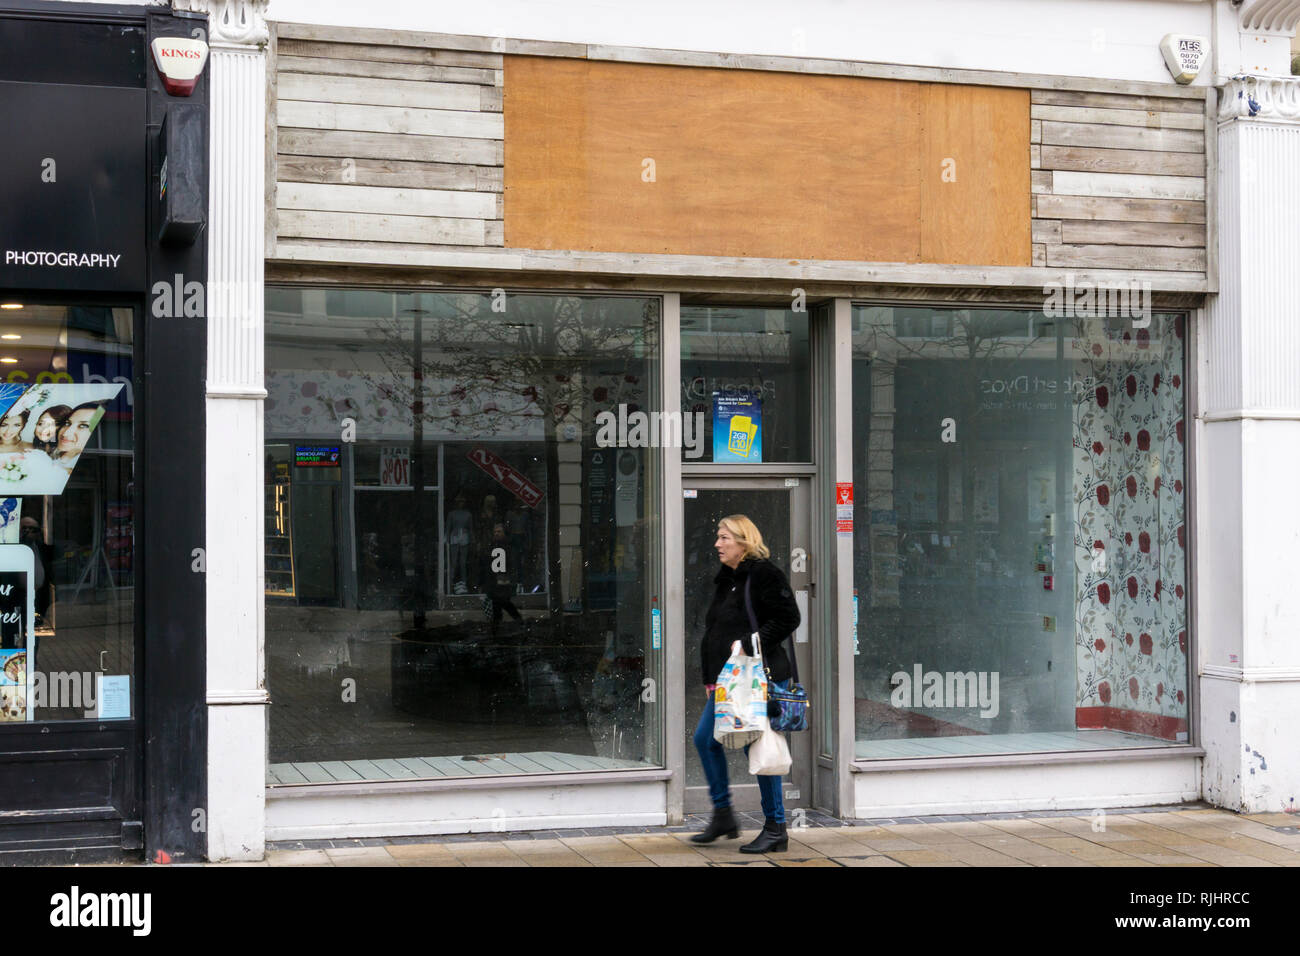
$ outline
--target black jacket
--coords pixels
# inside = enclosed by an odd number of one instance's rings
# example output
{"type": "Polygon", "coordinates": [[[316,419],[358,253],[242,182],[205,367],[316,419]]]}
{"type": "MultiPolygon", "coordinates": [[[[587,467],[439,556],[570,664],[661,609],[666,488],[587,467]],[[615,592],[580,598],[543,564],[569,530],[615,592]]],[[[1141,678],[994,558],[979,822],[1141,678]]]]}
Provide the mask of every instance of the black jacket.
{"type": "Polygon", "coordinates": [[[706,684],[714,683],[731,653],[732,642],[742,640],[746,653],[753,654],[750,638],[751,627],[744,605],[744,590],[746,579],[751,579],[750,596],[758,627],[763,657],[773,681],[783,681],[791,677],[786,641],[800,624],[801,616],[790,584],[782,571],[766,559],[747,558],[734,570],[723,564],[715,580],[715,593],[706,617],[705,633],[701,645],[702,674],[706,684]]]}

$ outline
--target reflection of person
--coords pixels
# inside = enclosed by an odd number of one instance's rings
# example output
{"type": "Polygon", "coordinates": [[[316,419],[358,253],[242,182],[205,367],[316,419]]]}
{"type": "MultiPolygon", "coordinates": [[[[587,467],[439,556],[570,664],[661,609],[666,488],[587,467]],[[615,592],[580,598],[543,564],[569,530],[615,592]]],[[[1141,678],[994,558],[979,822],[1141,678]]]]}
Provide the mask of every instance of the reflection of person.
{"type": "Polygon", "coordinates": [[[20,529],[20,542],[33,550],[34,560],[33,586],[34,590],[34,610],[36,617],[36,626],[41,626],[50,602],[50,589],[47,585],[47,570],[52,566],[53,548],[44,542],[38,520],[31,516],[21,518],[20,529]]]}
{"type": "Polygon", "coordinates": [[[55,462],[65,469],[71,471],[83,451],[91,433],[103,412],[104,406],[103,402],[87,402],[74,408],[58,429],[57,448],[54,457],[55,462]]]}
{"type": "Polygon", "coordinates": [[[72,410],[68,405],[55,405],[44,410],[39,416],[34,427],[32,447],[42,451],[52,457],[57,449],[58,430],[66,420],[72,410]]]}
{"type": "Polygon", "coordinates": [[[473,516],[466,507],[466,501],[463,495],[457,495],[454,501],[455,509],[448,513],[446,524],[449,553],[449,564],[453,591],[457,594],[465,594],[467,590],[468,565],[470,544],[473,531],[473,516]]]}
{"type": "MultiPolygon", "coordinates": [[[[704,680],[715,679],[725,665],[735,641],[740,641],[747,654],[753,654],[749,616],[744,603],[744,588],[749,580],[751,603],[757,620],[762,656],[773,684],[787,690],[791,671],[784,641],[794,632],[802,618],[786,575],[768,560],[770,553],[757,527],[745,515],[733,515],[720,519],[715,547],[722,565],[715,579],[715,591],[706,619],[701,649],[704,680]]],[[[731,806],[725,750],[714,737],[714,683],[705,684],[709,699],[693,737],[709,784],[714,813],[707,830],[691,838],[696,843],[712,843],[718,836],[737,837],[740,833],[731,806]]],[[[743,853],[760,853],[788,849],[780,776],[757,775],[765,823],[756,840],[740,848],[743,853]]]]}
{"type": "MultiPolygon", "coordinates": [[[[481,507],[481,511],[477,518],[477,529],[475,545],[476,551],[476,558],[481,568],[488,566],[484,562],[485,555],[490,552],[492,546],[493,530],[500,521],[495,495],[489,494],[484,496],[481,507]]],[[[478,587],[481,592],[486,593],[488,584],[488,577],[481,573],[478,587]]]]}
{"type": "Polygon", "coordinates": [[[504,552],[507,541],[504,525],[496,524],[493,528],[493,533],[490,545],[481,556],[483,589],[491,604],[491,621],[494,634],[501,620],[503,611],[510,614],[515,621],[522,621],[522,615],[512,602],[512,583],[508,566],[503,566],[501,570],[494,570],[493,550],[500,548],[504,552]]]}
{"type": "Polygon", "coordinates": [[[523,568],[528,549],[529,527],[529,516],[519,504],[513,503],[506,516],[506,524],[509,541],[509,557],[512,568],[516,593],[520,594],[524,593],[523,568]]]}
{"type": "Polygon", "coordinates": [[[31,450],[32,446],[21,440],[21,433],[25,427],[29,416],[29,410],[25,409],[21,411],[11,411],[3,416],[0,420],[0,454],[25,452],[31,450]]]}

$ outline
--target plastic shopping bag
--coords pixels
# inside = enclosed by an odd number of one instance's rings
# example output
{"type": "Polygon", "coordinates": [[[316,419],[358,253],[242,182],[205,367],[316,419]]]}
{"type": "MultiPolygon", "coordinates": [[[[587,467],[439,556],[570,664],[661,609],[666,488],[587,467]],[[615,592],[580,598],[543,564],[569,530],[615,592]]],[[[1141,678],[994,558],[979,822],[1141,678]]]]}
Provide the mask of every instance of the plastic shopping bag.
{"type": "Polygon", "coordinates": [[[714,699],[714,736],[726,749],[738,749],[758,739],[762,732],[770,727],[767,712],[767,693],[768,687],[757,636],[753,636],[755,656],[745,655],[741,641],[733,642],[731,655],[718,676],[714,699]]]}
{"type": "Polygon", "coordinates": [[[749,773],[755,775],[764,775],[787,776],[791,768],[792,760],[784,735],[768,728],[749,748],[749,773]]]}

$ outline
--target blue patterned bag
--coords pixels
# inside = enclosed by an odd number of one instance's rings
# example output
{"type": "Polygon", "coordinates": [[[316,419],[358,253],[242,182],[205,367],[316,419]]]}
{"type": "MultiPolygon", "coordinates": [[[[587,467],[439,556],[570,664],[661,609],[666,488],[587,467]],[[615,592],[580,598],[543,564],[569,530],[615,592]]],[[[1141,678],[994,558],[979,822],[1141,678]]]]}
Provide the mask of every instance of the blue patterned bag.
{"type": "MultiPolygon", "coordinates": [[[[787,646],[791,667],[791,676],[788,689],[783,689],[772,679],[765,660],[764,665],[768,679],[768,705],[767,710],[771,729],[775,731],[802,731],[808,728],[807,712],[810,707],[808,695],[798,680],[797,655],[787,646]]],[[[752,631],[757,634],[758,624],[750,596],[750,580],[747,576],[744,591],[744,601],[752,631]]]]}

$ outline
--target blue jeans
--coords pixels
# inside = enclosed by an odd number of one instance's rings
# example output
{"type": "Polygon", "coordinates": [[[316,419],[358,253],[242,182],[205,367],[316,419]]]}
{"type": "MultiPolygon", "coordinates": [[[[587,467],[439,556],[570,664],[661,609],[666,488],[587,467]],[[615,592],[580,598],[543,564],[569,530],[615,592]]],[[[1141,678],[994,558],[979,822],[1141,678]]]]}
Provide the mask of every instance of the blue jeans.
{"type": "MultiPolygon", "coordinates": [[[[725,748],[714,738],[714,702],[711,695],[702,713],[693,738],[698,751],[709,786],[709,794],[715,809],[723,809],[731,805],[725,748]]],[[[782,795],[781,777],[777,775],[756,775],[764,816],[780,824],[786,823],[782,795]]],[[[789,681],[774,682],[774,686],[784,690],[789,689],[789,681]]],[[[749,748],[748,744],[743,750],[748,754],[749,748]]]]}

